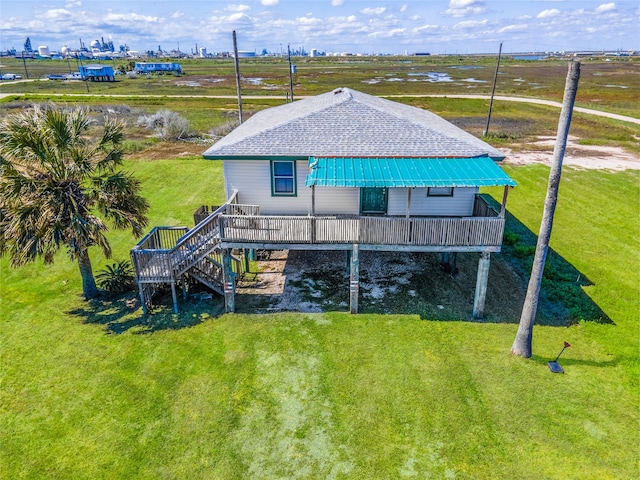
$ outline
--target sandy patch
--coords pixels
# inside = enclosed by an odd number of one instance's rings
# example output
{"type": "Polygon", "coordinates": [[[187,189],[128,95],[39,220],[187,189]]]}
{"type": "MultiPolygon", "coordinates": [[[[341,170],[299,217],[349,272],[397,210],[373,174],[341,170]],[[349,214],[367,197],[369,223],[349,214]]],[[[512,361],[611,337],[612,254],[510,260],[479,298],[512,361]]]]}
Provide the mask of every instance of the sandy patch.
{"type": "MultiPolygon", "coordinates": [[[[567,142],[563,165],[577,168],[611,170],[619,171],[629,169],[640,170],[640,157],[626,151],[619,147],[596,146],[590,145],[579,145],[576,137],[570,136],[567,142]]],[[[539,137],[538,141],[532,143],[536,150],[513,152],[508,149],[504,149],[507,156],[503,163],[505,164],[522,165],[534,163],[541,163],[547,165],[551,165],[553,157],[553,150],[555,143],[555,137],[539,137]]]]}

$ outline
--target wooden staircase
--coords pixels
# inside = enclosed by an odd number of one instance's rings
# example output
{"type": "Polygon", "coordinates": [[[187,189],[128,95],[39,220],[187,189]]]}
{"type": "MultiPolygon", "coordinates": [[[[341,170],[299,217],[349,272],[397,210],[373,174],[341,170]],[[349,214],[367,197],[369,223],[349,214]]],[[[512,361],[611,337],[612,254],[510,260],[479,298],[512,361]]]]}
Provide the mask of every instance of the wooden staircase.
{"type": "MultiPolygon", "coordinates": [[[[176,284],[181,284],[185,296],[188,279],[194,279],[217,293],[224,295],[223,269],[218,216],[226,211],[227,203],[207,216],[191,230],[186,227],[154,227],[130,252],[135,271],[143,309],[146,313],[151,306],[152,298],[163,284],[170,284],[175,310],[177,314],[176,284]]],[[[242,273],[243,262],[232,256],[233,270],[236,275],[242,273]]]]}

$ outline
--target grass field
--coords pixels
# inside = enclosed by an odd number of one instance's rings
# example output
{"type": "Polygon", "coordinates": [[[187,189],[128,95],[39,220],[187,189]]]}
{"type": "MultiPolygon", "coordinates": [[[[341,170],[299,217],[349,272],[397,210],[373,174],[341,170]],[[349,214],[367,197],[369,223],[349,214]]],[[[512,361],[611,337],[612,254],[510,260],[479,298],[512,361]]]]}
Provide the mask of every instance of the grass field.
{"type": "MultiPolygon", "coordinates": [[[[534,355],[529,361],[509,354],[516,324],[423,320],[419,314],[358,315],[336,312],[320,314],[220,315],[220,300],[209,306],[186,306],[178,316],[165,309],[147,317],[118,300],[88,303],[78,298],[81,290],[77,267],[60,254],[54,266],[32,265],[14,271],[1,259],[0,478],[191,478],[323,478],[616,479],[637,478],[639,472],[639,399],[640,224],[640,176],[638,172],[564,171],[552,243],[554,250],[592,281],[583,291],[612,319],[609,325],[584,320],[570,327],[535,326],[534,355]],[[545,363],[556,356],[565,340],[572,344],[561,359],[566,375],[551,375],[545,363]],[[105,325],[121,324],[121,335],[105,325]]],[[[198,205],[224,201],[220,163],[191,158],[157,161],[129,160],[126,167],[138,174],[152,207],[150,224],[189,224],[192,212],[198,205]]],[[[527,228],[537,232],[549,169],[539,166],[506,168],[519,185],[509,196],[509,212],[527,228]]],[[[125,258],[135,239],[123,233],[111,234],[116,259],[125,258]]],[[[95,252],[95,269],[107,262],[95,252]]]]}
{"type": "MultiPolygon", "coordinates": [[[[450,56],[410,57],[297,58],[292,61],[297,64],[297,72],[294,76],[294,96],[315,95],[340,87],[350,87],[373,95],[424,94],[490,94],[495,70],[496,57],[450,56]],[[438,78],[429,75],[435,73],[447,76],[438,78]]],[[[89,82],[88,86],[78,81],[46,81],[47,74],[78,71],[74,61],[32,60],[27,62],[26,71],[21,60],[6,58],[2,61],[4,72],[19,73],[26,77],[27,71],[34,82],[0,84],[0,93],[32,93],[141,95],[151,93],[155,95],[236,95],[236,85],[233,60],[227,59],[195,60],[181,59],[184,75],[177,77],[170,75],[153,76],[128,79],[118,75],[116,82],[89,82]]],[[[576,105],[640,117],[640,86],[636,80],[640,70],[640,65],[634,57],[604,58],[582,58],[582,72],[576,105]]],[[[567,59],[553,59],[542,61],[520,61],[507,57],[502,60],[496,88],[496,94],[542,98],[561,101],[567,72],[567,59]]],[[[242,60],[240,67],[243,78],[242,87],[243,95],[285,95],[289,87],[288,65],[285,59],[257,58],[242,60]]],[[[103,62],[119,68],[125,69],[125,61],[116,60],[103,62]]]]}
{"type": "MultiPolygon", "coordinates": [[[[119,112],[119,118],[128,124],[127,137],[131,141],[143,140],[143,146],[148,146],[148,131],[135,130],[135,126],[138,116],[164,109],[169,109],[177,112],[189,120],[195,131],[202,135],[215,132],[217,128],[237,121],[237,101],[233,99],[207,98],[153,98],[131,97],[113,98],[106,103],[103,97],[81,97],[26,94],[22,96],[8,97],[0,101],[0,112],[10,114],[34,103],[53,102],[60,105],[89,107],[99,114],[111,111],[119,112]]],[[[559,109],[547,106],[509,102],[495,102],[493,106],[489,142],[496,146],[519,150],[528,148],[541,136],[551,136],[556,134],[559,109]]],[[[581,138],[580,143],[608,146],[618,146],[635,153],[640,153],[640,145],[637,126],[620,121],[594,117],[590,115],[575,113],[572,122],[571,134],[581,138]]],[[[393,100],[430,110],[475,135],[480,137],[485,127],[489,100],[400,97],[393,100]]],[[[265,98],[263,99],[245,99],[243,103],[245,118],[259,110],[282,104],[283,100],[265,98]]]]}

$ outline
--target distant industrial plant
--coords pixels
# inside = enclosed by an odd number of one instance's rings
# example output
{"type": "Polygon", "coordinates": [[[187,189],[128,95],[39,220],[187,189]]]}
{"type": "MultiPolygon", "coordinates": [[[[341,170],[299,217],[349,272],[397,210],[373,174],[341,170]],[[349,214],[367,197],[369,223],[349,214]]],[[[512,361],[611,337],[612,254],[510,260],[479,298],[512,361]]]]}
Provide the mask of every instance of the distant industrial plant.
{"type": "MultiPolygon", "coordinates": [[[[139,59],[160,58],[226,58],[233,57],[233,52],[224,50],[209,52],[207,47],[196,45],[188,51],[181,50],[179,44],[176,49],[167,50],[158,45],[156,50],[137,51],[132,49],[125,43],[121,44],[116,48],[112,40],[105,41],[103,37],[90,41],[88,48],[83,40],[79,39],[78,47],[64,45],[58,50],[52,50],[48,45],[40,45],[35,49],[28,36],[21,51],[14,48],[0,51],[0,57],[10,57],[34,59],[60,59],[75,58],[91,60],[96,59],[103,59],[107,60],[119,58],[139,59]]],[[[529,57],[525,59],[539,59],[553,57],[596,56],[637,56],[640,52],[619,50],[613,51],[608,51],[539,52],[529,52],[511,53],[510,56],[529,57]]],[[[338,57],[361,56],[372,56],[359,53],[353,53],[344,51],[336,52],[327,52],[313,48],[308,51],[303,47],[290,48],[290,55],[298,57],[318,57],[329,56],[338,57]]],[[[270,51],[266,49],[249,51],[238,51],[238,57],[244,58],[253,57],[281,57],[287,55],[288,48],[283,49],[281,44],[279,51],[270,51]]],[[[405,51],[396,55],[413,56],[429,56],[430,53],[423,51],[409,52],[405,51]]],[[[474,55],[496,55],[492,53],[481,54],[474,55]]],[[[390,54],[380,54],[377,56],[387,56],[390,54]]]]}

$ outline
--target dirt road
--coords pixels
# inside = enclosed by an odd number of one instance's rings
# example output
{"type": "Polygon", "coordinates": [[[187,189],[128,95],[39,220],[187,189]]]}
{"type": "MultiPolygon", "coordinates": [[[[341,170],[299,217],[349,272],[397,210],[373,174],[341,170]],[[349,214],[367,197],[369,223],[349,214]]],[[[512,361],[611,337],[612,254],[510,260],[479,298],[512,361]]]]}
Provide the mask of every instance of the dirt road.
{"type": "MultiPolygon", "coordinates": [[[[580,145],[576,138],[571,137],[568,142],[563,163],[568,166],[590,169],[624,170],[628,169],[640,170],[640,158],[618,147],[590,146],[580,145]]],[[[550,166],[552,159],[552,147],[555,140],[548,138],[539,138],[532,150],[514,152],[504,149],[507,157],[504,163],[517,164],[542,163],[550,166]]],[[[574,107],[575,111],[585,114],[604,117],[635,124],[640,125],[640,119],[613,113],[578,107],[574,107]]],[[[544,105],[561,108],[561,103],[542,99],[505,96],[494,96],[496,101],[520,102],[544,105]]],[[[417,97],[476,99],[490,99],[488,95],[457,95],[392,95],[384,98],[417,97]]],[[[227,99],[236,98],[235,96],[215,95],[138,95],[143,98],[220,98],[227,99]]],[[[131,97],[131,95],[102,95],[80,94],[63,94],[69,96],[84,97],[88,96],[110,98],[131,97]]],[[[246,95],[244,99],[261,99],[267,96],[252,96],[246,95]]],[[[0,99],[9,96],[22,95],[17,93],[6,94],[0,93],[0,99]]],[[[286,96],[268,96],[270,98],[286,100],[286,96]]],[[[39,94],[44,96],[61,96],[62,94],[39,94]]],[[[38,94],[29,94],[33,97],[38,94]]]]}
{"type": "MultiPolygon", "coordinates": [[[[30,93],[29,96],[55,96],[98,97],[113,98],[126,97],[130,98],[136,96],[143,98],[211,98],[232,99],[237,97],[230,95],[121,95],[113,94],[109,95],[97,94],[44,94],[30,93]]],[[[640,125],[640,119],[633,117],[602,111],[580,107],[574,107],[575,111],[586,114],[604,117],[640,125]]],[[[519,102],[544,105],[561,108],[562,103],[548,100],[533,98],[505,96],[494,96],[494,100],[499,101],[519,102]]],[[[476,99],[490,99],[489,95],[477,95],[455,94],[448,95],[442,94],[426,94],[424,95],[395,95],[383,96],[387,98],[414,97],[445,98],[476,99]]],[[[258,99],[269,98],[286,100],[286,96],[258,96],[246,95],[242,98],[255,100],[258,99]]],[[[0,99],[10,96],[25,95],[21,93],[0,93],[0,99]]],[[[298,95],[298,99],[305,98],[298,95]]]]}

